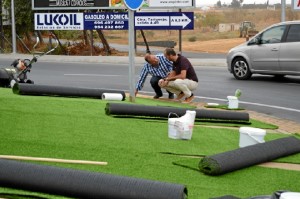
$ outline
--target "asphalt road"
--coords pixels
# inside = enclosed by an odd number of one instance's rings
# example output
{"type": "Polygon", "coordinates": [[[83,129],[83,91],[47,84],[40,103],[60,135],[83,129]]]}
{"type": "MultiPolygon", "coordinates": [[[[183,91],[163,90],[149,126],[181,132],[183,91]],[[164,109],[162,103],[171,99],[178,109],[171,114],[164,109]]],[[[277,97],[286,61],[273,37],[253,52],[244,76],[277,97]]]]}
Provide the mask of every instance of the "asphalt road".
{"type": "MultiPolygon", "coordinates": [[[[300,123],[300,105],[299,101],[300,97],[300,77],[293,77],[289,76],[281,80],[277,80],[270,76],[255,75],[249,81],[238,81],[228,72],[226,67],[206,66],[196,66],[196,71],[200,80],[198,89],[195,91],[196,101],[203,102],[213,102],[223,104],[227,104],[227,96],[234,95],[236,89],[242,90],[242,94],[239,104],[240,107],[281,118],[288,119],[300,123]]],[[[34,67],[31,73],[29,73],[29,77],[34,80],[36,84],[58,85],[97,88],[101,88],[122,90],[129,92],[128,64],[84,63],[80,62],[66,63],[53,60],[50,62],[39,61],[34,67]]],[[[146,81],[144,89],[140,93],[152,96],[154,93],[149,83],[150,78],[146,81]]],[[[9,65],[12,60],[0,58],[1,65],[9,65]]],[[[140,63],[135,69],[137,75],[141,68],[140,63]]],[[[165,97],[168,95],[165,91],[165,97]]],[[[137,81],[138,75],[135,78],[137,81]]]]}

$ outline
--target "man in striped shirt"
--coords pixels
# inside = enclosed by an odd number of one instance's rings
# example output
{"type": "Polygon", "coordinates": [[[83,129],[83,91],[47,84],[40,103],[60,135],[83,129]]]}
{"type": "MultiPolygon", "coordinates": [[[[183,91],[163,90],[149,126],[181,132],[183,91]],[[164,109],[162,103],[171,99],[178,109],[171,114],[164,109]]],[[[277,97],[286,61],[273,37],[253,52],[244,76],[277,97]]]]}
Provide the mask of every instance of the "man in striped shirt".
{"type": "MultiPolygon", "coordinates": [[[[140,74],[139,79],[136,85],[136,87],[135,96],[138,92],[138,91],[142,90],[143,86],[148,74],[152,75],[151,80],[150,78],[150,83],[156,94],[156,95],[152,98],[157,99],[163,96],[162,90],[158,84],[158,81],[166,77],[172,69],[173,63],[168,60],[167,60],[163,54],[157,55],[153,55],[149,53],[148,52],[145,56],[145,60],[146,62],[143,67],[140,74]]],[[[169,95],[169,99],[174,99],[174,94],[168,91],[169,95]]]]}

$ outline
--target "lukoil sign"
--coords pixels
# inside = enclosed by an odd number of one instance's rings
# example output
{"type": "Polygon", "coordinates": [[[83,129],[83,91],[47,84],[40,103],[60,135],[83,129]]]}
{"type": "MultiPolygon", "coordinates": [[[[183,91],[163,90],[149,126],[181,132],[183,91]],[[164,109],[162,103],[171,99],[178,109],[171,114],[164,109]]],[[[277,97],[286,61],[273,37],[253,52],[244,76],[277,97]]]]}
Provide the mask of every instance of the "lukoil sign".
{"type": "Polygon", "coordinates": [[[35,30],[83,30],[84,28],[84,24],[83,13],[35,13],[35,30]]]}

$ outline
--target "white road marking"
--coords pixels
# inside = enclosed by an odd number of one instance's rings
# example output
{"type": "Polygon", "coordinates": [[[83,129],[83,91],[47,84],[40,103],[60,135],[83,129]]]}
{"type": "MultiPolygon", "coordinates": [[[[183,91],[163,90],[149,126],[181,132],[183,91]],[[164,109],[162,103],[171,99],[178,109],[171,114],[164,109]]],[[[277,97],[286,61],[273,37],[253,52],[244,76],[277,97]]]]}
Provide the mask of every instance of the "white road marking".
{"type": "MultiPolygon", "coordinates": [[[[274,108],[284,110],[296,112],[299,112],[300,114],[300,110],[299,109],[295,109],[291,108],[278,106],[274,105],[270,105],[266,104],[256,103],[243,101],[239,101],[239,103],[244,104],[254,105],[263,107],[274,108]]],[[[214,98],[204,97],[195,96],[196,98],[201,99],[207,99],[219,101],[223,101],[227,102],[227,100],[218,98],[214,98]]]]}
{"type": "Polygon", "coordinates": [[[107,77],[115,77],[124,76],[122,75],[110,75],[96,74],[64,74],[64,76],[85,76],[94,77],[92,76],[97,77],[104,77],[102,76],[107,77]]]}

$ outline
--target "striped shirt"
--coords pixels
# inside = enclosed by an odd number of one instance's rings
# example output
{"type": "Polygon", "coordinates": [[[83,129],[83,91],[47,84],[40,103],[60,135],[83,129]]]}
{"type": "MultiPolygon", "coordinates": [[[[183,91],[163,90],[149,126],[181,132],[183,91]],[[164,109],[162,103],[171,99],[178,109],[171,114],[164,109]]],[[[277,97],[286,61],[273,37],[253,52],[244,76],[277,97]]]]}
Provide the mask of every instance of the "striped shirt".
{"type": "Polygon", "coordinates": [[[173,65],[172,62],[168,61],[163,54],[156,55],[156,56],[159,60],[159,65],[158,67],[154,67],[150,64],[147,62],[146,62],[141,71],[138,82],[137,81],[136,88],[137,90],[141,90],[143,87],[148,74],[159,77],[164,78],[165,78],[172,69],[173,65]]]}

